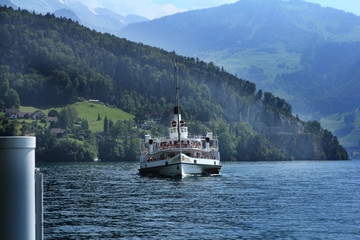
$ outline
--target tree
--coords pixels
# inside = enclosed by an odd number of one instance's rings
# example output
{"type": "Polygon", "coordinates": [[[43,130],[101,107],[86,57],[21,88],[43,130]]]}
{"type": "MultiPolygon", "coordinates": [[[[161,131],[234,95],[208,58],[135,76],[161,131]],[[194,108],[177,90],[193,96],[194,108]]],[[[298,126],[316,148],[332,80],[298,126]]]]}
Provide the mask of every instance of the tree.
{"type": "Polygon", "coordinates": [[[4,93],[3,98],[4,103],[5,101],[5,107],[8,108],[19,108],[20,104],[20,99],[18,94],[14,89],[10,88],[4,93]]]}
{"type": "Polygon", "coordinates": [[[88,121],[86,120],[82,120],[81,123],[81,129],[86,130],[90,129],[89,128],[88,121]]]}
{"type": "Polygon", "coordinates": [[[18,132],[16,126],[17,128],[18,123],[10,122],[7,120],[4,120],[0,121],[0,136],[16,136],[18,132]]]}
{"type": "Polygon", "coordinates": [[[139,154],[140,154],[139,149],[139,142],[138,138],[132,137],[126,137],[124,141],[125,149],[125,153],[126,159],[123,160],[130,161],[136,161],[139,154]]]}
{"type": "Polygon", "coordinates": [[[105,116],[104,121],[104,132],[107,133],[108,131],[109,123],[108,125],[108,120],[107,116],[105,116]]]}
{"type": "Polygon", "coordinates": [[[135,116],[135,120],[137,123],[141,123],[146,119],[145,116],[145,110],[144,112],[143,108],[138,108],[136,111],[135,116]]]}
{"type": "Polygon", "coordinates": [[[48,117],[58,117],[59,115],[58,111],[53,109],[48,112],[48,117]]]}
{"type": "Polygon", "coordinates": [[[107,136],[108,137],[103,137],[99,139],[98,138],[99,152],[99,157],[100,159],[101,157],[102,161],[124,161],[126,156],[125,153],[124,149],[123,144],[119,142],[115,139],[111,137],[107,136]]]}
{"type": "Polygon", "coordinates": [[[265,92],[264,94],[264,98],[263,100],[265,105],[272,105],[274,102],[274,96],[269,92],[265,92]]]}
{"type": "Polygon", "coordinates": [[[320,136],[322,133],[322,128],[320,122],[316,121],[307,121],[305,124],[305,131],[309,133],[312,133],[318,136],[320,136]]]}
{"type": "Polygon", "coordinates": [[[235,161],[236,159],[236,146],[234,141],[234,137],[233,133],[230,132],[230,129],[228,125],[224,124],[220,124],[219,126],[218,133],[220,133],[218,139],[219,137],[219,148],[221,153],[222,159],[223,159],[227,161],[235,161]]]}
{"type": "Polygon", "coordinates": [[[58,122],[60,127],[65,129],[67,128],[71,128],[73,124],[73,122],[77,120],[78,113],[74,107],[68,105],[60,111],[58,119],[58,122]]]}
{"type": "Polygon", "coordinates": [[[20,99],[18,93],[14,89],[10,87],[9,80],[10,73],[9,72],[9,67],[8,65],[2,66],[0,66],[0,107],[5,108],[19,108],[20,104],[20,99]]]}
{"type": "Polygon", "coordinates": [[[263,93],[261,89],[259,90],[258,91],[256,95],[256,99],[260,100],[261,98],[262,100],[263,94],[263,93]]]}

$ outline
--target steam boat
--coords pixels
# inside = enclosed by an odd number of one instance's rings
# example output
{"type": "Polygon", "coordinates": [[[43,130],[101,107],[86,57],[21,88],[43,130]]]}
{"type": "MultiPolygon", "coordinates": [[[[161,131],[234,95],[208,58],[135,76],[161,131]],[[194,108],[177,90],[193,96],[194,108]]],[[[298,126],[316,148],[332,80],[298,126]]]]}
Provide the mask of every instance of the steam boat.
{"type": "Polygon", "coordinates": [[[174,112],[174,116],[171,122],[171,126],[168,128],[169,132],[169,136],[152,138],[150,134],[146,134],[144,139],[141,140],[141,145],[140,166],[139,170],[140,174],[148,174],[164,176],[175,176],[196,175],[212,175],[219,174],[221,168],[220,161],[220,153],[218,149],[218,139],[210,132],[203,136],[190,135],[187,127],[181,117],[179,102],[179,90],[177,76],[178,69],[175,63],[175,72],[174,76],[175,80],[176,95],[174,112]]]}

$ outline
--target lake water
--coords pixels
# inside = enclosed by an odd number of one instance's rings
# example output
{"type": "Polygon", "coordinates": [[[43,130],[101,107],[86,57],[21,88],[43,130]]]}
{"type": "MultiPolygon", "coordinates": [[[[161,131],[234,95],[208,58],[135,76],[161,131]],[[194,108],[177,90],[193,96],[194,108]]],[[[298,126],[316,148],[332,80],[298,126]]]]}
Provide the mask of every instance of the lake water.
{"type": "Polygon", "coordinates": [[[44,239],[360,239],[360,160],[350,161],[304,161],[282,162],[248,162],[230,163],[224,162],[220,177],[188,177],[181,179],[142,177],[137,174],[138,163],[42,163],[38,164],[44,174],[44,239]]]}

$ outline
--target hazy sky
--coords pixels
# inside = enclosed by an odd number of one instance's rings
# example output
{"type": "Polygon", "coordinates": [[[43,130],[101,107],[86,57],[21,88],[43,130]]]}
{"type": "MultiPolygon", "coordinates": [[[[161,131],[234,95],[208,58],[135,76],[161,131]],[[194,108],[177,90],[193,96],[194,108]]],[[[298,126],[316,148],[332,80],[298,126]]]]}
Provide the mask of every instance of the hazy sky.
{"type": "MultiPolygon", "coordinates": [[[[143,16],[152,19],[179,12],[183,11],[196,9],[207,8],[229,3],[233,3],[239,0],[80,0],[85,4],[94,8],[97,7],[105,7],[113,10],[123,15],[131,14],[135,14],[143,16]]],[[[306,1],[320,4],[321,5],[335,8],[350,12],[360,16],[360,0],[306,0],[306,1]]]]}

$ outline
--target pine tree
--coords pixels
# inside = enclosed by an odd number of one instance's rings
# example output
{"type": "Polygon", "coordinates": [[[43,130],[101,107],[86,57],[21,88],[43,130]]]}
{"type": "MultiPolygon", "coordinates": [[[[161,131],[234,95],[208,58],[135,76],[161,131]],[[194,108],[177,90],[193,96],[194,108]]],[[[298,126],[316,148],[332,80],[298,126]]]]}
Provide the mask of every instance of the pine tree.
{"type": "Polygon", "coordinates": [[[108,131],[108,124],[109,126],[107,116],[105,116],[104,121],[104,132],[107,133],[108,131]]]}

